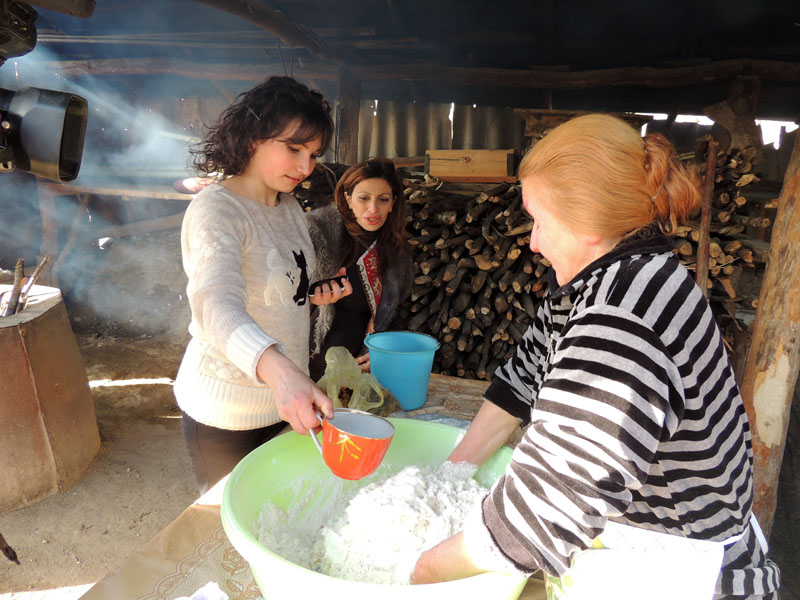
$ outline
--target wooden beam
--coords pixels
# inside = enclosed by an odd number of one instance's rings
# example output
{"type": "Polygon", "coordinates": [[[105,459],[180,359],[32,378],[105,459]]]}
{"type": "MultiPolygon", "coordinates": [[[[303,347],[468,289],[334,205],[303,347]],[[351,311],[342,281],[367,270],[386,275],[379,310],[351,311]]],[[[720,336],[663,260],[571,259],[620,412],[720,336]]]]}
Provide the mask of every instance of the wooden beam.
{"type": "Polygon", "coordinates": [[[164,217],[129,223],[122,225],[111,225],[96,230],[93,234],[98,240],[105,237],[118,238],[125,237],[169,229],[175,229],[181,227],[185,211],[164,217]]]}
{"type": "Polygon", "coordinates": [[[684,85],[706,85],[728,81],[739,75],[756,72],[762,81],[790,83],[800,83],[800,63],[763,60],[724,60],[695,65],[671,68],[647,67],[627,67],[568,72],[552,70],[525,70],[490,68],[472,68],[452,67],[430,64],[395,65],[354,67],[361,80],[392,80],[425,81],[454,85],[507,87],[570,90],[623,86],[663,88],[684,85]]]}
{"type": "Polygon", "coordinates": [[[425,155],[422,156],[398,157],[391,158],[392,161],[397,168],[425,166],[425,155]]]}
{"type": "MultiPolygon", "coordinates": [[[[85,75],[100,76],[169,74],[189,78],[207,80],[246,81],[262,81],[271,74],[284,75],[283,65],[279,62],[255,64],[235,63],[218,63],[204,64],[193,61],[186,61],[156,58],[142,59],[115,59],[60,61],[47,62],[44,68],[51,72],[67,77],[85,75]]],[[[294,76],[298,78],[311,78],[325,80],[336,80],[338,67],[330,62],[317,62],[310,64],[304,60],[304,66],[294,65],[294,76]]]]}
{"type": "MultiPolygon", "coordinates": [[[[79,44],[101,44],[127,45],[176,46],[214,48],[275,48],[279,45],[287,45],[275,37],[273,33],[264,29],[254,30],[247,29],[216,32],[212,40],[207,32],[188,31],[190,32],[156,31],[140,33],[123,33],[84,35],[45,31],[37,34],[38,43],[79,44]]],[[[321,38],[340,37],[347,42],[360,38],[371,39],[375,36],[375,27],[354,27],[350,28],[315,28],[313,33],[321,38]]]]}
{"type": "Polygon", "coordinates": [[[337,145],[335,154],[337,162],[347,165],[352,165],[358,162],[358,146],[359,116],[361,93],[361,82],[352,78],[349,69],[341,69],[338,84],[337,115],[336,131],[337,135],[337,145]]]}
{"type": "MultiPolygon", "coordinates": [[[[131,187],[117,187],[76,185],[37,179],[37,189],[41,203],[43,198],[84,194],[118,196],[127,201],[133,198],[145,198],[189,202],[194,197],[190,194],[177,192],[172,187],[162,186],[157,186],[137,188],[131,187]]],[[[42,246],[43,254],[53,254],[45,251],[52,248],[42,246]]]]}
{"type": "Polygon", "coordinates": [[[90,17],[93,13],[95,6],[95,0],[27,0],[28,3],[34,6],[40,7],[77,17],[86,18],[90,17]]]}
{"type": "MultiPolygon", "coordinates": [[[[468,68],[429,64],[411,64],[360,66],[351,66],[353,77],[362,81],[418,81],[464,86],[537,89],[576,90],[622,86],[656,88],[697,85],[702,86],[729,81],[740,75],[757,72],[761,82],[800,84],[800,63],[762,60],[725,60],[695,65],[669,68],[647,67],[628,67],[569,72],[549,69],[518,70],[514,69],[468,68]]],[[[273,68],[283,74],[281,63],[259,64],[202,63],[154,58],[146,59],[112,59],[69,61],[47,61],[41,66],[49,71],[62,75],[126,75],[135,74],[148,75],[163,73],[195,78],[259,81],[263,79],[266,71],[273,68]]],[[[295,67],[294,76],[328,80],[336,80],[338,64],[326,61],[311,63],[305,60],[303,66],[295,67]]]]}
{"type": "Polygon", "coordinates": [[[762,282],[752,339],[747,358],[741,391],[750,422],[753,439],[754,467],[754,510],[765,533],[769,535],[773,523],[777,499],[777,489],[788,428],[792,399],[800,368],[800,287],[797,282],[800,275],[800,136],[797,136],[778,202],[777,212],[773,227],[769,259],[762,282]]]}
{"type": "Polygon", "coordinates": [[[256,0],[195,0],[220,10],[233,14],[246,21],[272,32],[289,46],[300,46],[319,56],[325,56],[327,50],[325,44],[310,30],[295,23],[279,12],[264,7],[263,3],[256,0]]]}
{"type": "Polygon", "coordinates": [[[207,39],[208,37],[200,39],[193,35],[188,36],[175,33],[172,37],[165,38],[154,34],[146,36],[124,35],[120,34],[97,36],[89,36],[45,33],[38,36],[38,42],[45,44],[85,44],[125,46],[152,46],[161,48],[168,47],[217,49],[229,48],[238,49],[277,49],[285,44],[268,32],[259,32],[261,39],[254,39],[249,36],[243,36],[238,39],[222,38],[207,39]]]}

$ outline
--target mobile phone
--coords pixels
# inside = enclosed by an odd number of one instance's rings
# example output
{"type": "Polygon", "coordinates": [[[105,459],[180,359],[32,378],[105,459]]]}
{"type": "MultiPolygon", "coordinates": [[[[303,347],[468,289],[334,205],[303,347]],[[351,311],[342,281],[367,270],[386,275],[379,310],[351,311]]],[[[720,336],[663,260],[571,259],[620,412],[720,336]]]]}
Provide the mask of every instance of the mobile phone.
{"type": "Polygon", "coordinates": [[[317,281],[313,283],[309,286],[309,296],[314,296],[317,288],[323,284],[329,284],[335,282],[341,287],[343,287],[343,283],[349,279],[346,275],[341,275],[317,281]]]}

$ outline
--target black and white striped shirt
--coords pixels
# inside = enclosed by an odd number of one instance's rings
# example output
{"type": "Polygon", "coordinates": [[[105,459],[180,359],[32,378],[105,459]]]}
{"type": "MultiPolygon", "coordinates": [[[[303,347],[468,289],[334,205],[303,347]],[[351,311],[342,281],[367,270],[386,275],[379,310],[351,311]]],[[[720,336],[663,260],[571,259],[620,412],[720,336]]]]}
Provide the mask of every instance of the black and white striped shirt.
{"type": "Polygon", "coordinates": [[[660,236],[630,241],[587,267],[566,286],[552,287],[512,359],[498,369],[485,397],[529,425],[509,467],[483,503],[484,521],[500,551],[521,570],[541,569],[554,576],[565,572],[572,554],[589,546],[608,520],[685,537],[718,541],[746,531],[740,541],[727,548],[716,592],[724,597],[769,594],[779,587],[778,567],[764,556],[748,523],[753,497],[751,438],[746,414],[713,312],[688,272],[673,255],[668,239],[660,236]]]}

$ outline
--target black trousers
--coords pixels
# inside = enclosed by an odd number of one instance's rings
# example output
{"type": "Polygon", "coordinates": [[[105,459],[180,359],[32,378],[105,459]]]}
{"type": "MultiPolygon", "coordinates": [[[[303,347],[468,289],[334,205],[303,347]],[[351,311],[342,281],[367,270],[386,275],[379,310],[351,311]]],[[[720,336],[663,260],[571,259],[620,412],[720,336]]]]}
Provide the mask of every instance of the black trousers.
{"type": "Polygon", "coordinates": [[[248,430],[226,430],[199,423],[182,411],[182,429],[189,454],[191,459],[201,495],[233,470],[239,461],[256,448],[273,438],[284,429],[287,423],[283,421],[263,428],[248,430]]]}

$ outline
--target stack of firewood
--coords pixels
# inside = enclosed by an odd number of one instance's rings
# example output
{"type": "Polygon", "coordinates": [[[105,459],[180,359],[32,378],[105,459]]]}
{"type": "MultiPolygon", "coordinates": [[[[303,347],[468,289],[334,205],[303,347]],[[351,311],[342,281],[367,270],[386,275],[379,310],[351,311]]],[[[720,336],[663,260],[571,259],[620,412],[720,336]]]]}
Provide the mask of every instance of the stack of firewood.
{"type": "MultiPolygon", "coordinates": [[[[529,249],[532,222],[523,209],[519,185],[499,184],[456,184],[421,176],[404,180],[409,211],[407,232],[414,256],[415,278],[410,301],[401,308],[401,317],[409,330],[430,334],[442,344],[434,362],[434,372],[476,379],[491,379],[495,369],[512,355],[546,290],[549,261],[529,249]]],[[[752,308],[757,302],[758,290],[736,291],[742,269],[755,269],[765,262],[769,249],[769,229],[780,187],[760,180],[753,172],[754,148],[718,153],[709,246],[709,299],[723,302],[732,313],[736,306],[752,308]]],[[[699,213],[677,231],[674,251],[686,268],[694,271],[701,232],[699,213]]]]}
{"type": "MultiPolygon", "coordinates": [[[[762,181],[754,172],[754,164],[759,151],[751,146],[743,149],[719,150],[716,162],[709,243],[708,287],[710,299],[725,302],[730,309],[738,306],[751,308],[757,305],[758,289],[736,289],[744,269],[756,269],[763,266],[769,253],[770,228],[773,220],[781,187],[779,182],[762,181]]],[[[689,223],[678,230],[675,240],[675,251],[688,269],[695,270],[698,245],[701,238],[700,217],[698,213],[689,223]]],[[[704,138],[698,141],[698,156],[707,144],[704,138]]]]}
{"type": "MultiPolygon", "coordinates": [[[[532,222],[523,209],[520,186],[506,183],[448,183],[415,172],[405,171],[405,194],[409,210],[407,232],[414,257],[415,278],[410,300],[399,309],[402,327],[434,336],[442,344],[434,360],[434,372],[476,379],[491,379],[495,369],[512,355],[546,290],[549,261],[529,249],[532,222]]],[[[719,151],[716,162],[712,217],[709,235],[708,298],[720,302],[733,316],[738,308],[752,309],[757,303],[759,281],[768,254],[770,228],[781,186],[779,182],[760,180],[755,171],[759,152],[752,148],[719,151]]],[[[297,193],[307,209],[330,202],[335,181],[347,167],[333,163],[312,176],[297,193]]],[[[698,248],[702,234],[700,211],[676,233],[674,251],[687,269],[696,270],[698,248]]],[[[707,140],[700,139],[697,151],[681,159],[703,164],[707,140]]]]}
{"type": "Polygon", "coordinates": [[[427,178],[404,180],[409,208],[409,241],[415,256],[415,279],[410,301],[400,311],[408,329],[434,335],[441,344],[434,363],[434,372],[476,379],[490,379],[496,367],[510,357],[534,315],[538,301],[545,291],[548,260],[528,249],[532,222],[522,208],[521,192],[518,186],[506,184],[449,184],[427,178]]]}

